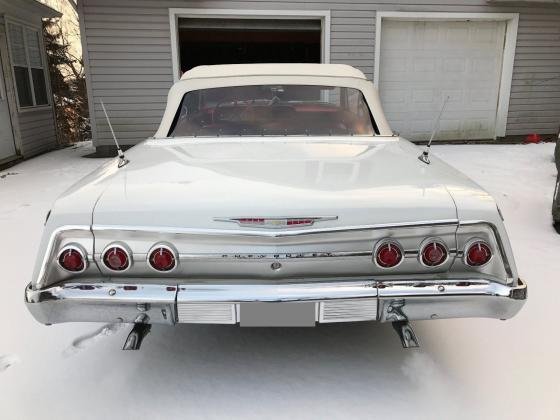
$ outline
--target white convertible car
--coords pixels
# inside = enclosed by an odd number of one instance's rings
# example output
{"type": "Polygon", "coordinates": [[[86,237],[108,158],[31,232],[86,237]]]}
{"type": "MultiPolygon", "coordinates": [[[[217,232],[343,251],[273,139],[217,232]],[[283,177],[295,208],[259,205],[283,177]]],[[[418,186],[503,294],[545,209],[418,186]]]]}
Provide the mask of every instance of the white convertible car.
{"type": "Polygon", "coordinates": [[[405,348],[419,345],[408,321],[464,317],[511,318],[521,309],[527,297],[527,285],[519,278],[501,215],[492,197],[473,181],[436,158],[423,156],[420,149],[392,132],[384,116],[376,90],[360,71],[345,65],[267,64],[204,66],[189,71],[171,88],[165,113],[156,134],[79,181],[57,200],[48,216],[32,281],[25,290],[25,301],[32,315],[43,324],[79,321],[134,323],[123,348],[138,349],[152,323],[173,325],[180,323],[237,324],[244,326],[311,326],[321,323],[365,321],[392,322],[405,348]]]}

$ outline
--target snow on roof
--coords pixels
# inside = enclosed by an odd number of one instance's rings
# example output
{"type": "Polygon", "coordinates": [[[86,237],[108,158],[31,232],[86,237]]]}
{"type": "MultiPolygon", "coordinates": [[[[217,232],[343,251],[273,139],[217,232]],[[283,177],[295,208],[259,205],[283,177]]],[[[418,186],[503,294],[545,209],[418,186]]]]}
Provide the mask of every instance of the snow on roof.
{"type": "Polygon", "coordinates": [[[339,77],[346,77],[362,79],[366,79],[365,75],[359,70],[351,66],[343,64],[297,64],[291,63],[289,64],[234,64],[198,66],[184,73],[181,78],[182,80],[206,78],[213,78],[239,76],[314,76],[339,77]]]}

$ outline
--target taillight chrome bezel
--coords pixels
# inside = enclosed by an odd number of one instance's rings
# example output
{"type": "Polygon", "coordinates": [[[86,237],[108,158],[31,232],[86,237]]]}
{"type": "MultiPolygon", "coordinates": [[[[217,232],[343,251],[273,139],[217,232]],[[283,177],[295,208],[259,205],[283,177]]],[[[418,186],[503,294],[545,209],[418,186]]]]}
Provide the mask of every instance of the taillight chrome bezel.
{"type": "Polygon", "coordinates": [[[147,254],[146,261],[147,265],[155,272],[159,274],[163,274],[170,273],[177,269],[179,262],[179,257],[177,252],[174,247],[168,244],[164,243],[158,243],[151,247],[147,254]],[[162,248],[168,250],[173,255],[174,263],[173,267],[167,270],[159,270],[152,265],[150,259],[153,252],[162,248]]]}
{"type": "Polygon", "coordinates": [[[435,268],[440,267],[444,265],[448,262],[450,257],[450,253],[449,249],[444,241],[439,238],[432,237],[424,239],[421,244],[418,253],[417,258],[419,262],[423,267],[430,268],[435,268]],[[427,245],[434,243],[441,245],[444,248],[446,255],[444,260],[440,263],[436,265],[430,265],[426,264],[423,260],[423,252],[427,245]]]}
{"type": "Polygon", "coordinates": [[[56,260],[59,267],[68,273],[77,274],[83,273],[87,269],[89,264],[87,256],[87,253],[84,248],[80,245],[75,243],[65,245],[63,248],[61,248],[57,255],[56,260]],[[77,252],[81,257],[83,261],[83,268],[77,271],[69,270],[62,265],[60,261],[62,254],[69,250],[72,250],[77,252]]]}
{"type": "Polygon", "coordinates": [[[123,273],[129,270],[133,264],[132,254],[128,247],[121,243],[111,243],[105,247],[101,255],[101,262],[104,268],[114,273],[123,273]],[[122,250],[126,255],[128,261],[128,265],[124,268],[120,270],[109,267],[105,262],[105,256],[107,252],[115,248],[122,250]]]}
{"type": "Polygon", "coordinates": [[[376,266],[381,269],[386,270],[394,269],[400,266],[403,262],[405,258],[405,254],[404,249],[400,243],[396,240],[392,239],[380,239],[374,248],[372,258],[373,261],[376,266]],[[398,248],[401,255],[400,261],[396,265],[388,267],[382,266],[384,265],[379,264],[377,256],[379,249],[384,246],[389,244],[398,248]]]}
{"type": "Polygon", "coordinates": [[[466,243],[463,249],[463,262],[466,266],[474,268],[479,268],[484,267],[490,263],[494,259],[495,252],[492,246],[486,240],[479,238],[473,238],[466,243]],[[478,243],[480,243],[485,246],[490,250],[490,258],[484,264],[478,265],[472,265],[468,263],[468,252],[471,247],[478,243]]]}

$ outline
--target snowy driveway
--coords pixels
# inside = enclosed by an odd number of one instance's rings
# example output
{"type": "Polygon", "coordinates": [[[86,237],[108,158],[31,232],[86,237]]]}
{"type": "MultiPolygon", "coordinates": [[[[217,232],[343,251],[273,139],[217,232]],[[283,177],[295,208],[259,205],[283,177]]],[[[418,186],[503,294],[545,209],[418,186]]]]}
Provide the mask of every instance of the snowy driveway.
{"type": "Polygon", "coordinates": [[[529,282],[529,300],[518,316],[506,322],[494,320],[439,320],[413,323],[422,347],[418,350],[403,350],[390,325],[373,323],[317,327],[313,329],[243,329],[227,326],[154,326],[139,352],[119,351],[129,329],[91,324],[61,324],[48,327],[36,323],[23,305],[23,289],[30,279],[44,218],[53,200],[74,181],[103,162],[80,157],[90,151],[87,146],[55,151],[0,172],[0,353],[0,419],[174,419],[233,418],[252,419],[275,418],[306,418],[547,419],[560,419],[560,336],[556,331],[555,310],[559,309],[560,239],[550,225],[550,206],[555,178],[552,144],[526,146],[520,145],[434,146],[435,153],[480,183],[495,196],[503,212],[520,273],[529,282]]]}

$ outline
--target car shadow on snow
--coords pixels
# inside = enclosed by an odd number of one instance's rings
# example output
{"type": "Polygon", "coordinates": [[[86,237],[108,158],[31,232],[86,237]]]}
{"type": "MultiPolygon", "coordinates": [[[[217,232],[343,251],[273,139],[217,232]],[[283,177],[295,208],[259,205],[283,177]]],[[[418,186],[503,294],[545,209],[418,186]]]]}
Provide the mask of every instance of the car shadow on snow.
{"type": "Polygon", "coordinates": [[[400,341],[390,324],[372,323],[339,324],[321,325],[314,328],[241,328],[232,326],[180,325],[172,328],[155,326],[145,340],[140,353],[143,368],[152,370],[153,377],[165,378],[168,383],[189,384],[199,390],[209,386],[227,389],[232,385],[241,394],[245,388],[255,392],[255,384],[262,384],[268,397],[271,390],[281,392],[285,388],[305,394],[353,392],[359,394],[378,392],[388,395],[392,392],[403,392],[403,382],[408,382],[412,388],[423,387],[423,375],[430,372],[431,359],[419,349],[402,350],[400,341]]]}
{"type": "MultiPolygon", "coordinates": [[[[234,413],[236,418],[301,417],[302,410],[309,406],[317,416],[328,418],[357,418],[374,411],[379,418],[393,416],[396,403],[419,418],[449,418],[449,413],[455,413],[454,418],[479,418],[471,409],[465,416],[456,416],[462,401],[454,396],[464,395],[456,381],[448,374],[445,361],[438,358],[438,350],[431,354],[433,335],[425,336],[426,352],[421,349],[402,349],[399,339],[390,324],[366,323],[320,325],[314,328],[242,328],[235,326],[201,325],[153,326],[139,351],[119,351],[131,325],[114,330],[107,326],[73,340],[79,351],[74,362],[89,365],[88,370],[70,377],[84,386],[84,381],[97,389],[97,384],[103,382],[117,388],[125,387],[127,396],[134,396],[134,406],[139,410],[153,410],[155,395],[159,406],[165,405],[171,418],[195,410],[198,418],[225,418],[234,413]],[[283,407],[276,413],[271,413],[271,407],[283,407]],[[418,413],[430,413],[427,417],[418,416],[418,413]],[[107,360],[111,360],[111,368],[106,368],[107,360]],[[379,404],[389,400],[391,404],[379,404]]],[[[113,398],[112,394],[104,394],[104,398],[113,398]]]]}

